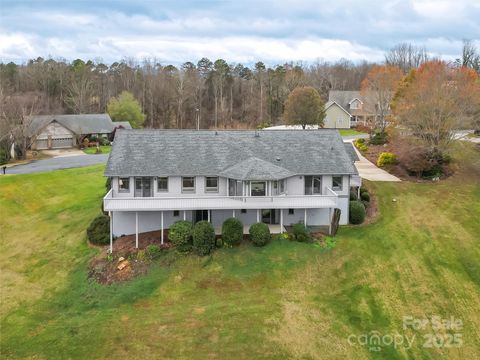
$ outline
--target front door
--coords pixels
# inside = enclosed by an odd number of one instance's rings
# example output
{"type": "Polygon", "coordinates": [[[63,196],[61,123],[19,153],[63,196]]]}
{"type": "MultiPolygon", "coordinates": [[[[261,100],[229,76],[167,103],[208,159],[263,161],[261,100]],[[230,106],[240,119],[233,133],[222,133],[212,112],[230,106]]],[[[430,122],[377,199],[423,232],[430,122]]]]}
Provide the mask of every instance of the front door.
{"type": "Polygon", "coordinates": [[[138,177],[136,178],[135,179],[135,197],[151,197],[152,195],[152,179],[149,177],[138,177]]]}
{"type": "Polygon", "coordinates": [[[200,221],[208,221],[208,210],[195,210],[194,222],[196,223],[200,221]]]}
{"type": "Polygon", "coordinates": [[[262,212],[262,222],[268,224],[276,224],[275,210],[273,209],[263,209],[262,212]]]}

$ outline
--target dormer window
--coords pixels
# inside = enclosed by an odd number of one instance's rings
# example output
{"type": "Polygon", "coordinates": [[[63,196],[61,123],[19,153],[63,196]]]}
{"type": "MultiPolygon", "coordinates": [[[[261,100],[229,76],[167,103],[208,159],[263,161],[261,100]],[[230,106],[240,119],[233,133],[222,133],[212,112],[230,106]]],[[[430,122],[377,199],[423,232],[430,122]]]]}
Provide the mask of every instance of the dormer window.
{"type": "Polygon", "coordinates": [[[350,109],[361,109],[363,104],[361,100],[357,98],[353,99],[349,102],[350,109]]]}

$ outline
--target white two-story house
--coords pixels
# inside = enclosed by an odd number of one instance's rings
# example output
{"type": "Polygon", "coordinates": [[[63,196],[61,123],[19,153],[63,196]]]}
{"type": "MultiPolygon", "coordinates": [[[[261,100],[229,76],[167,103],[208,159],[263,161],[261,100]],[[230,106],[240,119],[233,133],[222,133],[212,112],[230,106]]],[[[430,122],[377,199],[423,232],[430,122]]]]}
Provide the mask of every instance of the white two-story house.
{"type": "Polygon", "coordinates": [[[291,130],[275,131],[202,131],[180,130],[121,130],[117,132],[104,175],[112,179],[111,189],[104,198],[104,210],[109,213],[111,220],[111,237],[135,234],[138,242],[138,233],[161,230],[161,241],[164,241],[164,230],[178,220],[198,221],[209,220],[218,230],[226,218],[237,217],[246,227],[258,221],[276,225],[279,232],[283,232],[286,226],[301,222],[307,225],[330,225],[334,208],[341,209],[340,224],[347,224],[350,182],[358,174],[352,159],[337,130],[320,129],[300,131],[291,130]]]}

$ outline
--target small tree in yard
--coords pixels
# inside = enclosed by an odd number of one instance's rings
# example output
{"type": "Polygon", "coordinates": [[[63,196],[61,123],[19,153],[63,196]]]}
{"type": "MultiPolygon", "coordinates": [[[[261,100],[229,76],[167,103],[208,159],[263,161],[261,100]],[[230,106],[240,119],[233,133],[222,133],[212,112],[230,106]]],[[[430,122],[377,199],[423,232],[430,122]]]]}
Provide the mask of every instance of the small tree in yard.
{"type": "Polygon", "coordinates": [[[195,253],[202,256],[207,255],[214,249],[215,245],[215,232],[213,226],[209,222],[205,221],[200,221],[195,224],[193,231],[193,249],[195,253]]]}
{"type": "Polygon", "coordinates": [[[243,237],[243,225],[241,221],[235,218],[230,218],[225,220],[222,226],[222,238],[225,243],[232,246],[240,244],[243,237]]]}
{"type": "Polygon", "coordinates": [[[169,240],[173,243],[178,251],[183,252],[187,252],[191,250],[192,246],[192,223],[188,221],[181,220],[174,223],[169,229],[168,236],[169,240]]]}
{"type": "Polygon", "coordinates": [[[402,72],[400,68],[396,66],[382,65],[376,65],[370,70],[361,85],[361,91],[362,95],[368,98],[372,104],[376,104],[375,111],[377,119],[374,125],[375,129],[382,134],[385,132],[387,121],[387,116],[390,110],[390,105],[395,92],[402,77],[402,72]]]}
{"type": "Polygon", "coordinates": [[[107,111],[113,121],[129,121],[133,128],[138,128],[142,127],[146,116],[142,113],[142,109],[140,104],[130,92],[124,91],[117,97],[111,98],[107,105],[107,111]]]}
{"type": "Polygon", "coordinates": [[[317,125],[323,128],[325,115],[324,103],[316,89],[312,87],[296,87],[289,95],[285,104],[284,119],[287,124],[296,125],[301,125],[304,130],[307,125],[317,125]]]}
{"type": "Polygon", "coordinates": [[[110,225],[110,221],[109,217],[104,215],[100,215],[94,219],[87,229],[87,235],[88,239],[92,244],[101,245],[105,245],[109,243],[110,238],[109,229],[110,225]]]}
{"type": "Polygon", "coordinates": [[[431,61],[424,64],[417,70],[412,72],[405,78],[395,96],[392,107],[398,123],[411,130],[413,136],[426,146],[430,154],[442,154],[449,146],[455,135],[454,130],[471,127],[480,105],[480,84],[477,73],[473,70],[465,67],[458,68],[441,61],[431,61]]]}

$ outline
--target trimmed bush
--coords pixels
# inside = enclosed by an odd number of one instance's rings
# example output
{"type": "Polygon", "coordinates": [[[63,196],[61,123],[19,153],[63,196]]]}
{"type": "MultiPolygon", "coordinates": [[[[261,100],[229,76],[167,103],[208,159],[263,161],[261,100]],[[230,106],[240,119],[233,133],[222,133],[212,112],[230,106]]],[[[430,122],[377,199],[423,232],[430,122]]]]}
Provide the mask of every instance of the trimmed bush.
{"type": "Polygon", "coordinates": [[[370,196],[368,192],[363,192],[360,197],[362,201],[365,201],[369,202],[370,200],[370,196]]]}
{"type": "Polygon", "coordinates": [[[271,236],[269,228],[267,224],[263,223],[256,223],[252,225],[251,225],[249,229],[250,238],[253,244],[257,246],[263,246],[267,244],[270,240],[271,236]]]}
{"type": "Polygon", "coordinates": [[[104,215],[100,215],[93,220],[87,229],[87,237],[89,241],[93,244],[100,245],[104,245],[108,244],[110,240],[109,227],[109,217],[104,215]]]}
{"type": "Polygon", "coordinates": [[[177,250],[181,252],[189,252],[192,247],[192,227],[193,229],[192,223],[188,221],[181,220],[175,222],[169,229],[168,236],[169,240],[173,243],[177,250]]]}
{"type": "Polygon", "coordinates": [[[358,150],[362,152],[368,150],[368,147],[366,143],[365,144],[365,139],[361,138],[354,141],[355,148],[356,146],[358,150]]]}
{"type": "Polygon", "coordinates": [[[213,226],[207,221],[200,221],[195,224],[193,231],[193,251],[197,254],[201,256],[208,255],[214,248],[216,243],[215,240],[215,234],[213,226]]]}
{"type": "Polygon", "coordinates": [[[369,193],[368,189],[364,187],[361,187],[360,190],[360,194],[365,193],[369,193]]]}
{"type": "Polygon", "coordinates": [[[349,200],[351,201],[358,200],[357,193],[357,192],[353,190],[351,191],[350,192],[349,200]]]}
{"type": "Polygon", "coordinates": [[[369,201],[361,200],[363,201],[361,201],[365,208],[366,210],[370,205],[369,201]]]}
{"type": "Polygon", "coordinates": [[[349,219],[351,224],[362,224],[365,218],[365,208],[364,204],[360,201],[356,200],[358,201],[350,201],[349,206],[349,219]]]}
{"type": "Polygon", "coordinates": [[[229,218],[224,221],[222,225],[222,238],[224,242],[228,245],[232,246],[240,244],[243,237],[243,225],[241,221],[235,218],[229,218]]]}
{"type": "Polygon", "coordinates": [[[377,166],[382,167],[388,165],[392,165],[397,163],[397,158],[395,154],[388,152],[382,152],[379,156],[377,160],[377,166]]]}
{"type": "Polygon", "coordinates": [[[374,145],[382,145],[386,143],[387,141],[387,134],[384,132],[378,132],[380,133],[376,133],[369,141],[369,144],[374,145]]]}
{"type": "Polygon", "coordinates": [[[302,242],[310,242],[312,239],[309,229],[305,225],[301,223],[298,223],[293,225],[293,236],[295,241],[302,242]]]}
{"type": "Polygon", "coordinates": [[[153,260],[154,259],[156,259],[160,257],[162,251],[160,247],[160,246],[153,244],[147,246],[145,251],[148,257],[153,260]]]}

